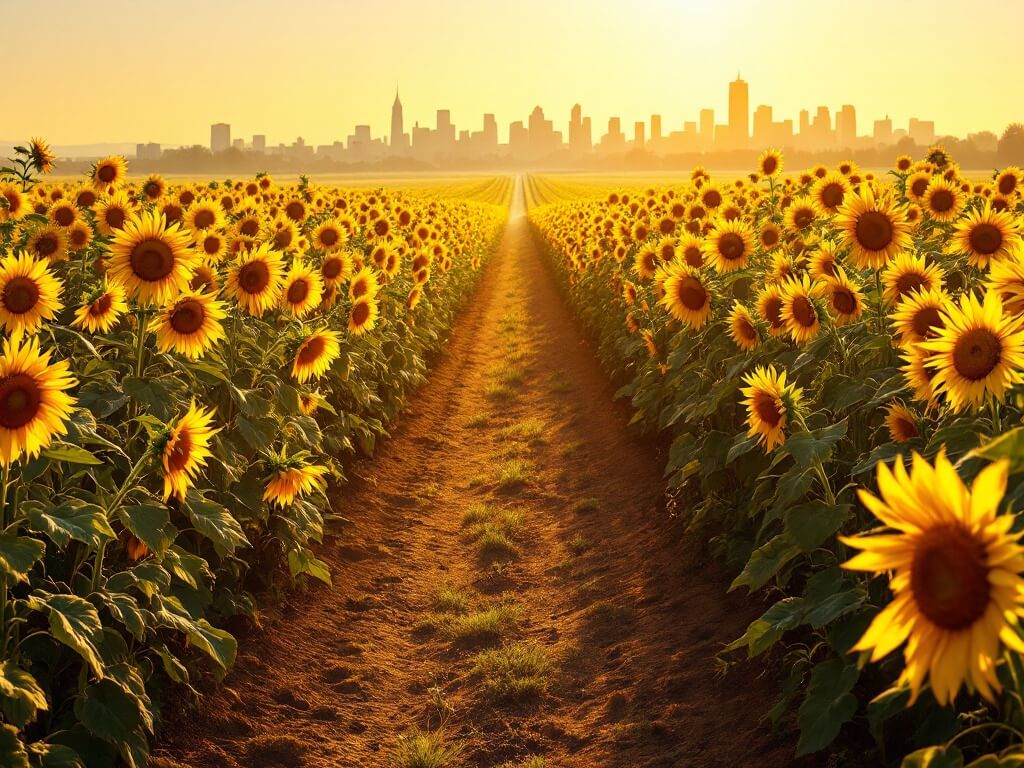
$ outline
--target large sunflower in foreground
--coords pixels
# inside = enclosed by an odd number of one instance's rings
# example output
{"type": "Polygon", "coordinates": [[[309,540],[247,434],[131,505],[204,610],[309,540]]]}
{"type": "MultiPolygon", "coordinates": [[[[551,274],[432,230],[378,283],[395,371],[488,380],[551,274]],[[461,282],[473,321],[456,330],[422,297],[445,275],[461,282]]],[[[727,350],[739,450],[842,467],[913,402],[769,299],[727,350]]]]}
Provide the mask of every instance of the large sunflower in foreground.
{"type": "Polygon", "coordinates": [[[957,224],[953,240],[953,249],[968,254],[970,265],[982,268],[987,267],[991,261],[1006,258],[1021,244],[1019,225],[1013,214],[1008,211],[994,211],[987,202],[985,208],[972,210],[957,224]]]}
{"type": "Polygon", "coordinates": [[[268,244],[263,244],[256,248],[240,254],[228,272],[225,288],[250,315],[260,317],[277,303],[284,278],[284,266],[282,254],[275,250],[271,250],[268,244]]]}
{"type": "Polygon", "coordinates": [[[785,429],[794,416],[800,401],[802,390],[786,382],[786,371],[777,372],[773,365],[766,368],[758,366],[754,372],[743,376],[743,382],[748,385],[740,390],[745,397],[743,402],[747,409],[748,436],[757,438],[757,442],[764,445],[766,452],[770,452],[785,442],[785,429]]]}
{"type": "Polygon", "coordinates": [[[176,224],[168,227],[164,215],[153,212],[143,212],[134,216],[126,222],[122,230],[114,230],[108,274],[111,279],[122,284],[130,296],[137,297],[140,303],[162,305],[174,299],[180,292],[187,291],[197,260],[190,246],[191,235],[176,224]]]}
{"type": "Polygon", "coordinates": [[[210,427],[213,417],[213,410],[199,409],[193,399],[187,412],[170,427],[160,451],[164,477],[164,492],[163,497],[165,501],[173,495],[179,500],[183,500],[189,487],[212,454],[209,446],[211,438],[220,430],[210,427]]]}
{"type": "Polygon", "coordinates": [[[115,283],[105,285],[87,299],[85,303],[76,310],[72,326],[86,330],[93,333],[110,331],[117,323],[122,315],[129,310],[124,289],[119,285],[115,283]]]}
{"type": "Polygon", "coordinates": [[[340,335],[337,331],[320,330],[312,333],[299,345],[294,358],[291,374],[300,384],[313,377],[318,378],[324,374],[340,354],[340,335]]]}
{"type": "Polygon", "coordinates": [[[0,360],[0,464],[8,467],[24,455],[34,459],[56,436],[65,434],[75,399],[66,392],[77,384],[69,371],[69,363],[65,360],[50,363],[51,352],[41,352],[37,337],[24,344],[14,339],[4,340],[0,360]]]}
{"type": "Polygon", "coordinates": [[[888,574],[894,599],[874,619],[853,650],[871,652],[871,660],[876,662],[906,642],[901,680],[911,688],[910,704],[917,699],[927,678],[934,696],[941,706],[952,702],[963,684],[992,702],[1001,687],[995,671],[1004,645],[1017,653],[1024,653],[1024,644],[1017,631],[1024,592],[1024,550],[1018,543],[1019,533],[1012,532],[1014,516],[998,514],[1007,483],[1008,462],[1004,460],[985,467],[968,490],[943,452],[937,456],[934,467],[915,452],[909,474],[899,458],[891,470],[881,461],[877,470],[879,497],[861,489],[860,500],[892,532],[840,538],[846,545],[863,551],[844,564],[847,569],[888,574]]]}
{"type": "Polygon", "coordinates": [[[62,288],[61,281],[50,272],[47,260],[37,260],[27,253],[23,252],[16,256],[7,256],[0,261],[0,324],[11,336],[19,336],[24,333],[33,334],[40,329],[44,320],[52,320],[63,307],[59,298],[62,288]]]}
{"type": "Polygon", "coordinates": [[[910,247],[912,242],[902,209],[895,206],[887,196],[877,197],[870,188],[864,188],[862,193],[851,192],[846,196],[835,220],[842,233],[843,245],[851,247],[850,259],[859,268],[880,268],[890,261],[900,251],[910,247]]]}
{"type": "Polygon", "coordinates": [[[932,353],[928,365],[937,371],[933,382],[935,392],[944,394],[955,411],[981,406],[989,395],[1002,403],[1007,389],[1024,380],[1024,317],[1004,315],[1002,299],[997,292],[990,290],[985,294],[983,304],[973,293],[961,295],[959,305],[951,302],[942,311],[944,326],[934,339],[921,342],[920,346],[932,353]]]}
{"type": "Polygon", "coordinates": [[[702,280],[700,271],[676,262],[661,274],[664,293],[659,302],[673,317],[693,329],[699,329],[706,323],[710,315],[711,305],[711,292],[702,280]]]}
{"type": "Polygon", "coordinates": [[[215,299],[212,294],[201,292],[190,292],[181,295],[171,304],[164,308],[156,318],[153,325],[158,349],[161,353],[173,350],[191,359],[199,359],[225,336],[222,321],[227,315],[225,303],[215,299]]]}

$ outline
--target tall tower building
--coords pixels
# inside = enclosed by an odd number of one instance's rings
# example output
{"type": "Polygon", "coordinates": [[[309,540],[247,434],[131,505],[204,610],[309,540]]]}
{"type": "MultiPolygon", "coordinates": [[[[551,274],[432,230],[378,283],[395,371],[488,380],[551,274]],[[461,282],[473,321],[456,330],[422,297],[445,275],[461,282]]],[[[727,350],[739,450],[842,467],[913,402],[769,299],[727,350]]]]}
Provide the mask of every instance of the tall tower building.
{"type": "Polygon", "coordinates": [[[750,117],[748,84],[740,78],[738,73],[736,80],[729,84],[729,132],[732,143],[739,147],[744,147],[749,143],[750,133],[749,127],[750,117]]]}
{"type": "Polygon", "coordinates": [[[230,125],[225,123],[219,123],[211,125],[211,142],[210,144],[211,152],[217,153],[226,151],[231,145],[231,134],[230,125]]]}
{"type": "Polygon", "coordinates": [[[706,108],[700,111],[699,118],[699,134],[701,147],[704,149],[710,149],[714,142],[714,110],[706,108]]]}
{"type": "Polygon", "coordinates": [[[403,109],[399,97],[397,87],[396,88],[396,96],[392,108],[390,142],[391,148],[393,153],[406,151],[409,147],[409,137],[404,131],[403,109]]]}
{"type": "Polygon", "coordinates": [[[575,152],[583,151],[583,121],[581,105],[575,104],[571,111],[568,134],[569,138],[569,147],[570,151],[575,152]]]}
{"type": "Polygon", "coordinates": [[[849,148],[853,148],[856,143],[857,136],[856,117],[855,107],[851,105],[844,105],[836,114],[835,124],[836,140],[840,147],[849,148]]]}

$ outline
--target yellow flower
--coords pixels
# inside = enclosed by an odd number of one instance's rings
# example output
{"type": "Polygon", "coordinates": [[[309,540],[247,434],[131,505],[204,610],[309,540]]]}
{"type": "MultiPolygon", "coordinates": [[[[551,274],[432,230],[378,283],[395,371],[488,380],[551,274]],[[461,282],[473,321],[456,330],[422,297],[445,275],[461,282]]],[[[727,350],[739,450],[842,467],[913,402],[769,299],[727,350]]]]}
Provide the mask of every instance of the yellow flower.
{"type": "Polygon", "coordinates": [[[350,310],[348,327],[350,334],[359,335],[374,328],[378,317],[379,311],[376,300],[371,296],[365,295],[353,301],[350,310]]]}
{"type": "Polygon", "coordinates": [[[124,158],[120,156],[110,156],[99,161],[93,166],[92,175],[94,185],[99,189],[107,190],[112,187],[120,186],[125,181],[127,174],[127,164],[124,158]]]}
{"type": "Polygon", "coordinates": [[[190,292],[181,295],[157,315],[153,325],[158,349],[161,353],[173,350],[190,359],[199,359],[226,335],[221,321],[227,316],[226,305],[209,294],[201,292],[190,292]]]}
{"type": "Polygon", "coordinates": [[[296,352],[291,373],[297,382],[302,383],[313,377],[317,378],[323,375],[340,355],[340,336],[338,332],[320,330],[311,334],[301,343],[296,352]]]}
{"type": "Polygon", "coordinates": [[[887,407],[885,421],[892,440],[897,443],[903,443],[919,436],[918,419],[915,413],[902,403],[894,401],[887,407]]]}
{"type": "Polygon", "coordinates": [[[105,284],[102,290],[95,294],[80,307],[76,310],[76,314],[72,326],[86,330],[91,333],[108,332],[114,327],[122,315],[128,311],[124,289],[118,284],[105,284]]]}
{"type": "Polygon", "coordinates": [[[953,240],[953,248],[957,251],[968,254],[970,265],[982,268],[988,267],[991,262],[1010,257],[1013,251],[1021,246],[1020,226],[1010,211],[994,211],[990,203],[986,203],[985,208],[972,210],[957,225],[953,240]]]}
{"type": "Polygon", "coordinates": [[[881,268],[902,250],[910,247],[912,242],[902,209],[895,207],[887,197],[877,198],[870,188],[862,188],[862,193],[852,192],[847,195],[834,222],[841,230],[844,246],[852,247],[850,259],[859,268],[881,268]]]}
{"type": "Polygon", "coordinates": [[[267,243],[239,255],[228,273],[225,288],[250,315],[260,317],[277,303],[284,278],[284,264],[280,253],[271,249],[267,243]]]}
{"type": "Polygon", "coordinates": [[[729,315],[729,334],[737,346],[744,351],[750,351],[757,348],[760,342],[760,336],[750,311],[738,301],[736,301],[729,315]]]}
{"type": "Polygon", "coordinates": [[[62,288],[60,280],[49,271],[47,260],[35,260],[28,253],[22,252],[16,256],[7,256],[0,261],[0,325],[13,337],[19,337],[23,334],[33,334],[39,331],[44,321],[53,319],[63,306],[59,298],[62,288]]]}
{"type": "Polygon", "coordinates": [[[211,437],[221,430],[211,428],[214,411],[198,408],[193,399],[187,412],[170,428],[161,452],[161,458],[164,476],[164,492],[163,497],[165,501],[173,495],[180,500],[184,499],[188,489],[193,483],[201,468],[205,466],[208,458],[213,455],[209,448],[211,437]]]}
{"type": "Polygon", "coordinates": [[[999,515],[999,507],[1007,485],[1008,461],[993,463],[980,472],[969,490],[943,452],[938,455],[934,467],[915,452],[909,475],[899,458],[891,470],[880,461],[877,471],[879,498],[863,489],[858,493],[863,504],[892,532],[840,538],[844,544],[862,551],[843,565],[847,569],[887,574],[894,598],[875,618],[853,651],[870,651],[871,662],[878,661],[906,642],[901,682],[910,685],[910,704],[915,703],[927,678],[939,705],[950,704],[964,684],[992,702],[1000,688],[996,670],[1003,644],[1016,653],[1024,653],[1024,644],[1016,630],[1022,610],[1024,551],[1019,545],[1012,515],[999,515]]]}
{"type": "Polygon", "coordinates": [[[707,237],[704,243],[706,259],[718,272],[723,274],[746,267],[753,252],[753,238],[751,228],[742,221],[737,219],[732,221],[718,221],[714,229],[707,237]]]}
{"type": "Polygon", "coordinates": [[[326,481],[323,477],[329,472],[326,467],[319,465],[284,467],[276,470],[272,475],[265,488],[263,499],[280,507],[290,505],[297,496],[316,491],[322,493],[326,492],[326,481]]]}
{"type": "Polygon", "coordinates": [[[281,306],[288,311],[292,316],[302,318],[320,304],[323,293],[323,282],[318,272],[314,271],[304,263],[300,257],[296,257],[285,280],[282,295],[281,306]]]}
{"type": "Polygon", "coordinates": [[[806,274],[801,277],[787,280],[782,285],[782,302],[780,313],[786,328],[795,343],[804,344],[816,337],[820,329],[820,319],[819,312],[814,300],[817,290],[811,283],[806,274]]]}
{"type": "Polygon", "coordinates": [[[794,416],[800,401],[802,390],[786,382],[786,371],[777,372],[773,365],[766,368],[758,366],[754,372],[743,377],[743,382],[749,386],[740,389],[745,398],[743,402],[747,409],[748,436],[757,438],[758,444],[763,444],[766,452],[770,452],[786,441],[785,429],[794,416]]]}
{"type": "Polygon", "coordinates": [[[699,271],[691,267],[676,263],[662,272],[659,276],[664,294],[658,303],[666,308],[673,317],[693,329],[699,329],[706,323],[710,315],[711,305],[711,293],[703,282],[699,271]]]}
{"type": "Polygon", "coordinates": [[[137,297],[140,303],[162,305],[172,300],[182,291],[186,291],[198,260],[190,247],[191,236],[176,224],[168,227],[164,215],[153,212],[143,212],[128,219],[123,229],[114,231],[108,275],[111,280],[121,283],[131,297],[137,297]]]}

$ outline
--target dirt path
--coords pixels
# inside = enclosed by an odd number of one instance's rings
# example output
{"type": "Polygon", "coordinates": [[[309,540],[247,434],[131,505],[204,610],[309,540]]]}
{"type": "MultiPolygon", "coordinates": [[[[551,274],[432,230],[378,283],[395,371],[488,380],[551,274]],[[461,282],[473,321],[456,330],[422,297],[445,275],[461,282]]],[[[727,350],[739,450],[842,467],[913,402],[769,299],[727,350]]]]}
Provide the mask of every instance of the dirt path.
{"type": "Polygon", "coordinates": [[[605,767],[785,765],[793,751],[790,743],[773,739],[758,722],[777,690],[752,667],[720,678],[713,657],[722,644],[740,635],[756,607],[723,592],[727,578],[689,553],[683,529],[660,510],[663,457],[628,432],[626,409],[613,405],[611,387],[573,324],[529,236],[519,183],[507,232],[444,356],[375,460],[356,469],[363,476],[341,493],[334,506],[353,523],[322,549],[337,586],[297,593],[240,647],[239,661],[222,692],[208,699],[203,715],[169,735],[157,753],[163,766],[434,766],[400,757],[401,750],[460,751],[451,766],[605,767]]]}

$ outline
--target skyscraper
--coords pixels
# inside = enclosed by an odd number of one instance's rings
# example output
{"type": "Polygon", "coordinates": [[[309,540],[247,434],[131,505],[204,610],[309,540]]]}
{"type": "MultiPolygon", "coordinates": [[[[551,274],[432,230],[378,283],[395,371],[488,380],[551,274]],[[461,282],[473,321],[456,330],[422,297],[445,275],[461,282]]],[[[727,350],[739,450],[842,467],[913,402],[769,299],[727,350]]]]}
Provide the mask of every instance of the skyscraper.
{"type": "Polygon", "coordinates": [[[729,84],[729,132],[733,145],[744,148],[749,142],[750,137],[749,124],[750,117],[748,84],[737,75],[737,79],[729,84]]]}
{"type": "Polygon", "coordinates": [[[658,114],[653,114],[650,119],[650,140],[656,144],[662,137],[662,117],[658,114]]]}
{"type": "Polygon", "coordinates": [[[257,134],[252,136],[252,149],[257,152],[264,153],[266,148],[266,135],[257,134]]]}
{"type": "Polygon", "coordinates": [[[645,123],[642,121],[636,121],[634,124],[634,148],[639,149],[643,149],[645,145],[645,123]]]}
{"type": "Polygon", "coordinates": [[[390,142],[392,153],[404,153],[409,147],[409,137],[404,131],[403,109],[399,97],[398,91],[396,87],[396,95],[392,109],[390,142]]]}
{"type": "Polygon", "coordinates": [[[225,123],[219,123],[211,125],[211,142],[210,144],[211,152],[217,153],[226,151],[231,145],[231,134],[230,125],[225,123]]]}
{"type": "Polygon", "coordinates": [[[710,149],[714,141],[714,110],[706,108],[700,111],[699,118],[699,137],[702,148],[706,149],[710,149]]]}
{"type": "Polygon", "coordinates": [[[837,144],[843,148],[852,148],[855,146],[857,137],[856,118],[856,114],[854,106],[850,105],[844,105],[836,114],[836,123],[835,127],[837,144]]]}
{"type": "Polygon", "coordinates": [[[570,118],[568,135],[569,139],[569,148],[573,153],[585,151],[582,145],[583,125],[582,110],[581,105],[575,104],[572,109],[570,118]]]}

